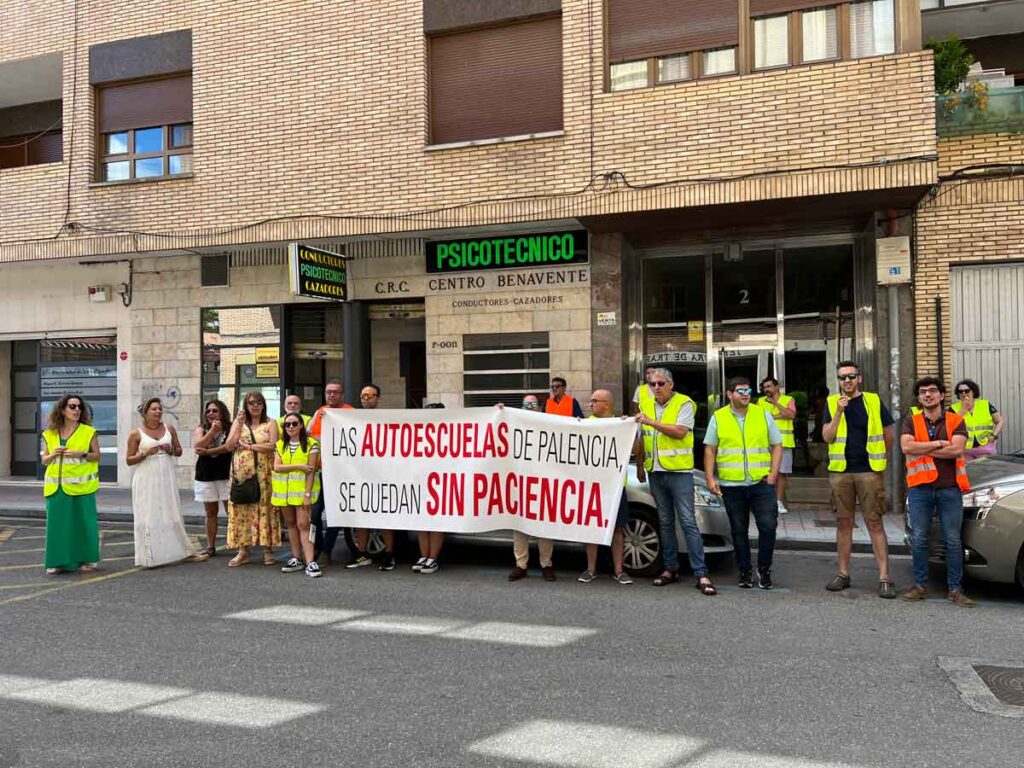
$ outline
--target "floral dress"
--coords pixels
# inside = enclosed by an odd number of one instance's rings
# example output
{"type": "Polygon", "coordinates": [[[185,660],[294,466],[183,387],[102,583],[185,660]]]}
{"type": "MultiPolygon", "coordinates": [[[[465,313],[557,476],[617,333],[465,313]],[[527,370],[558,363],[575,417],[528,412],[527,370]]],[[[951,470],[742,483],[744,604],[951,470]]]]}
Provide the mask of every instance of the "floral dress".
{"type": "MultiPolygon", "coordinates": [[[[274,453],[257,453],[239,446],[233,453],[231,472],[232,479],[241,481],[256,475],[260,488],[260,502],[255,504],[237,504],[229,501],[228,514],[227,547],[232,548],[255,546],[273,547],[280,546],[282,541],[280,514],[271,504],[272,490],[271,481],[274,453]]],[[[259,444],[271,444],[270,420],[252,428],[251,442],[259,444]]],[[[242,434],[248,436],[249,427],[243,425],[242,434]]]]}

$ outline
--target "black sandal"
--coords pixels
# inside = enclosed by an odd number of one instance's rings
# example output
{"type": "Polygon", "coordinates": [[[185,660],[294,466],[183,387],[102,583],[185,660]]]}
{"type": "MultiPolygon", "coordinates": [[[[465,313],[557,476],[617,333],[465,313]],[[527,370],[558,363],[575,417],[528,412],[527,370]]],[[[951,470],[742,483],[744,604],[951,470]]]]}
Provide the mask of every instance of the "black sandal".
{"type": "Polygon", "coordinates": [[[710,579],[705,576],[697,579],[696,584],[696,589],[706,596],[714,596],[718,594],[716,589],[710,579]],[[701,578],[708,578],[707,582],[702,583],[701,578]]]}
{"type": "Polygon", "coordinates": [[[666,570],[652,581],[652,585],[657,587],[666,586],[673,583],[678,582],[679,578],[676,573],[666,570]]]}

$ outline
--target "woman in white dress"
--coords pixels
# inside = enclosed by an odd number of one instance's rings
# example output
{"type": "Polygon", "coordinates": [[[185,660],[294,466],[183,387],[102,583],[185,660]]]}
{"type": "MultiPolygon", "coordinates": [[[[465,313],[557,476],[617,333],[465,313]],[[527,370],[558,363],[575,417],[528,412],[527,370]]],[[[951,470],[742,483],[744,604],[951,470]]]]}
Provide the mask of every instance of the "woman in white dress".
{"type": "Polygon", "coordinates": [[[174,457],[182,456],[182,448],[174,428],[162,422],[162,404],[160,398],[150,398],[142,407],[143,425],[129,434],[127,463],[134,468],[132,492],[134,523],[135,565],[149,568],[185,560],[198,561],[208,559],[209,554],[197,552],[185,530],[180,508],[180,499],[176,482],[174,457]]]}

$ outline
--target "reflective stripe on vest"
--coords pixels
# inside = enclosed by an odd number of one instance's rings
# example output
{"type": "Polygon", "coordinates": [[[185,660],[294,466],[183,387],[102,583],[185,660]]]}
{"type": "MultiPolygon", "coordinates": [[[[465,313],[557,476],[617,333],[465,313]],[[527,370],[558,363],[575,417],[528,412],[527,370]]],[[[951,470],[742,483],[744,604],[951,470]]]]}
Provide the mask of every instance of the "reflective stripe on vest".
{"type": "MultiPolygon", "coordinates": [[[[47,465],[44,477],[44,496],[51,496],[60,488],[69,496],[87,495],[96,492],[99,486],[98,463],[84,458],[67,458],[60,456],[55,458],[47,465]]],[[[67,451],[88,453],[95,433],[95,428],[81,423],[67,440],[65,447],[67,451]]],[[[47,454],[52,454],[56,448],[60,446],[60,437],[58,431],[46,430],[42,434],[47,454]]]]}
{"type": "Polygon", "coordinates": [[[750,403],[741,430],[738,418],[729,405],[719,409],[713,415],[717,426],[719,443],[716,458],[718,475],[721,480],[729,482],[744,482],[748,475],[756,482],[768,476],[771,466],[771,448],[765,408],[750,403]]]}
{"type": "Polygon", "coordinates": [[[994,424],[989,401],[982,399],[976,399],[971,414],[962,409],[962,403],[955,403],[952,407],[952,411],[962,417],[968,432],[968,440],[965,448],[969,449],[977,445],[985,445],[991,442],[994,429],[994,424]]]}
{"type": "MultiPolygon", "coordinates": [[[[877,394],[863,391],[864,404],[868,419],[866,450],[868,455],[870,468],[877,472],[884,471],[887,465],[887,455],[884,438],[884,431],[881,421],[881,400],[877,394]]],[[[847,429],[845,413],[840,418],[835,440],[829,444],[828,453],[829,459],[828,472],[845,472],[847,464],[845,453],[847,438],[847,429]]],[[[827,397],[829,412],[834,415],[837,411],[840,394],[827,397]]]]}
{"type": "MultiPolygon", "coordinates": [[[[644,451],[645,455],[644,464],[646,471],[652,471],[654,456],[657,455],[659,466],[667,471],[681,471],[694,468],[693,445],[694,441],[692,429],[681,440],[671,438],[652,427],[644,425],[642,429],[644,451]]],[[[688,396],[675,392],[665,408],[659,420],[656,415],[656,400],[652,398],[643,404],[642,411],[647,417],[660,423],[674,425],[683,406],[687,403],[694,403],[688,396]]]]}
{"type": "Polygon", "coordinates": [[[545,401],[544,412],[550,414],[572,417],[574,410],[573,405],[575,401],[572,396],[564,395],[561,401],[556,403],[553,397],[550,397],[545,401]]]}
{"type": "MultiPolygon", "coordinates": [[[[782,446],[785,448],[795,448],[794,421],[790,419],[783,419],[779,418],[780,408],[776,406],[765,398],[761,398],[758,403],[761,407],[765,408],[771,413],[782,436],[782,446]]],[[[794,402],[794,397],[786,395],[779,395],[779,406],[789,408],[794,402]]]]}
{"type": "MultiPolygon", "coordinates": [[[[915,456],[907,455],[906,460],[907,482],[908,488],[935,482],[938,477],[938,471],[934,459],[929,456],[915,456]]],[[[930,442],[923,412],[913,413],[914,435],[915,442],[930,442]]],[[[962,455],[956,458],[956,481],[961,491],[965,493],[971,490],[964,459],[962,455]]],[[[945,416],[946,434],[950,441],[953,433],[962,421],[961,417],[953,413],[947,412],[945,416]]]]}
{"type": "MultiPolygon", "coordinates": [[[[306,503],[304,499],[307,477],[305,473],[296,470],[287,472],[273,472],[271,476],[272,489],[271,502],[273,506],[302,506],[306,503]]],[[[318,444],[316,440],[309,438],[308,442],[309,450],[303,451],[300,444],[293,452],[290,445],[282,441],[278,442],[276,452],[282,463],[286,465],[308,464],[309,455],[318,444]]],[[[309,503],[311,504],[318,499],[320,488],[320,479],[318,474],[314,474],[314,480],[309,503]]]]}

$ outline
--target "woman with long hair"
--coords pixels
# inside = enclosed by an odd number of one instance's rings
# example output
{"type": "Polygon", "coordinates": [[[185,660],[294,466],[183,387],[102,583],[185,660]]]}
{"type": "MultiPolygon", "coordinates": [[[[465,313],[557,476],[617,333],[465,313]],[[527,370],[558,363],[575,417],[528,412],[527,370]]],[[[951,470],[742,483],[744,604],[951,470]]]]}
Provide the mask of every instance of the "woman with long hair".
{"type": "Polygon", "coordinates": [[[194,479],[195,501],[203,503],[206,517],[205,522],[208,547],[204,551],[211,557],[216,554],[216,539],[218,531],[219,504],[223,504],[227,513],[230,489],[231,452],[226,445],[231,423],[230,414],[226,406],[221,400],[213,399],[204,404],[201,422],[193,432],[194,451],[197,457],[194,479]]]}
{"type": "Polygon", "coordinates": [[[248,563],[249,547],[262,545],[264,565],[271,566],[275,564],[273,548],[281,545],[281,529],[280,516],[271,503],[272,491],[271,479],[275,447],[278,440],[278,429],[275,421],[267,416],[265,398],[261,392],[254,391],[244,394],[243,403],[232,425],[227,442],[228,449],[233,451],[231,473],[232,483],[244,482],[255,477],[259,488],[258,500],[251,503],[229,502],[227,546],[238,550],[236,556],[227,564],[233,568],[248,563]]]}
{"type": "Polygon", "coordinates": [[[100,453],[99,441],[91,422],[90,412],[83,398],[77,395],[65,395],[55,403],[49,415],[47,428],[42,432],[42,462],[45,466],[44,493],[46,504],[46,530],[44,564],[47,573],[52,575],[65,571],[94,572],[100,555],[96,502],[100,453]]]}
{"type": "Polygon", "coordinates": [[[964,379],[956,384],[954,391],[959,401],[951,406],[950,410],[963,418],[968,432],[968,438],[964,457],[968,460],[996,454],[998,452],[996,443],[1005,426],[1005,422],[995,405],[986,399],[981,399],[980,386],[971,379],[964,379]]]}
{"type": "Polygon", "coordinates": [[[319,450],[318,442],[307,435],[301,413],[287,413],[282,422],[284,434],[277,443],[272,480],[272,505],[283,512],[292,556],[281,570],[285,573],[296,572],[304,568],[307,576],[315,578],[322,574],[314,556],[314,547],[309,535],[311,505],[317,501],[320,491],[320,485],[317,469],[319,450]]]}
{"type": "Polygon", "coordinates": [[[186,560],[199,561],[210,558],[206,552],[197,552],[184,527],[177,484],[174,458],[182,456],[182,447],[174,427],[162,421],[163,409],[161,399],[153,396],[145,402],[140,410],[143,422],[141,427],[131,431],[128,440],[126,463],[134,468],[132,480],[132,500],[134,523],[135,565],[150,568],[186,560]]]}

